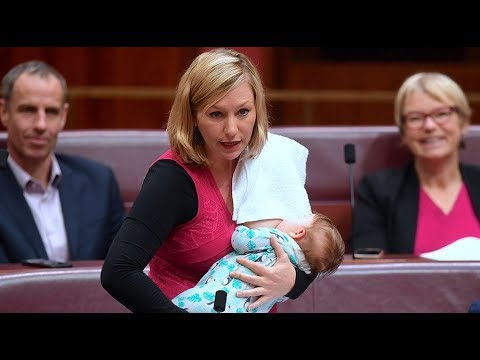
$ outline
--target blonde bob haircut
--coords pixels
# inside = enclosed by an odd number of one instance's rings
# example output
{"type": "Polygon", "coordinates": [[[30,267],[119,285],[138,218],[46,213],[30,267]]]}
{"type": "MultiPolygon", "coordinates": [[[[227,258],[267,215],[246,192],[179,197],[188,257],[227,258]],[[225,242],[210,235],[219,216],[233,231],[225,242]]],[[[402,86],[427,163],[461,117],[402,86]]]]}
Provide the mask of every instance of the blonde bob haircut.
{"type": "Polygon", "coordinates": [[[465,94],[459,85],[451,78],[444,74],[436,72],[419,72],[408,77],[401,86],[396,95],[394,107],[394,116],[396,125],[399,127],[401,133],[403,133],[403,112],[406,99],[413,91],[421,91],[433,98],[450,106],[454,107],[456,111],[463,120],[469,124],[472,112],[465,94]]]}
{"type": "Polygon", "coordinates": [[[245,80],[251,87],[254,95],[257,118],[247,150],[247,156],[255,156],[259,154],[265,144],[269,123],[264,87],[256,68],[246,55],[230,49],[218,48],[200,54],[193,61],[181,78],[177,87],[173,104],[169,116],[166,129],[171,147],[185,163],[192,163],[204,166],[209,165],[204,142],[196,126],[196,114],[216,103],[230,91],[245,80]]]}

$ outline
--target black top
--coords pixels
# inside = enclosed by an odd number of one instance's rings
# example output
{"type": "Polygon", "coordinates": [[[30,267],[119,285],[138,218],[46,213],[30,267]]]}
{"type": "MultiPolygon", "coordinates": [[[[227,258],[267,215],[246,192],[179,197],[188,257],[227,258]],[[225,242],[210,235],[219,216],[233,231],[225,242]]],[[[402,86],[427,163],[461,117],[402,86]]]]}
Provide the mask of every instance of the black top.
{"type": "MultiPolygon", "coordinates": [[[[102,286],[116,299],[133,312],[187,312],[172,303],[143,271],[175,226],[191,221],[196,215],[198,208],[198,200],[194,183],[184,168],[172,160],[164,159],[158,161],[149,169],[139,193],[128,216],[125,220],[110,249],[103,265],[101,276],[102,286]],[[135,238],[135,243],[129,240],[135,238]]],[[[315,278],[295,268],[297,273],[295,285],[287,296],[293,299],[301,295],[315,278]]]]}

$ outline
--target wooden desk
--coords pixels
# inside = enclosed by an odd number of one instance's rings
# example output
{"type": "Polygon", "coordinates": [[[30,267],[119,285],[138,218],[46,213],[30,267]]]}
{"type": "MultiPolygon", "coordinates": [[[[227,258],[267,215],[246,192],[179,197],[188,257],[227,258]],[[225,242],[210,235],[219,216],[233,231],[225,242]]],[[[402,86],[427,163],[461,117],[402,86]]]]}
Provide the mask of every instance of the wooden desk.
{"type": "MultiPolygon", "coordinates": [[[[389,256],[376,260],[356,260],[347,255],[337,272],[324,278],[319,278],[297,299],[278,304],[278,313],[430,313],[465,313],[473,300],[480,299],[480,262],[440,262],[408,256],[389,256]]],[[[74,263],[72,268],[47,269],[35,268],[18,264],[0,265],[0,312],[71,313],[106,313],[129,312],[101,287],[100,276],[102,261],[79,261],[74,263]]]]}
{"type": "Polygon", "coordinates": [[[60,270],[89,269],[100,269],[104,261],[98,260],[91,261],[73,261],[73,268],[55,268],[57,269],[42,268],[31,266],[24,265],[20,263],[10,264],[0,264],[0,275],[22,273],[30,273],[30,272],[34,273],[40,271],[60,270]]]}

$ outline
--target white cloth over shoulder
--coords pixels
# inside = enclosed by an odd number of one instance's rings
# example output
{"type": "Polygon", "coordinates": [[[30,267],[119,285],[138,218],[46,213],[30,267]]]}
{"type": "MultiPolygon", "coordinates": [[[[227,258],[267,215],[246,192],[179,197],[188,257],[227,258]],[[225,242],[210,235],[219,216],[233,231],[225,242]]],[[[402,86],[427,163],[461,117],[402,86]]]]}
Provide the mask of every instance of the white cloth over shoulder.
{"type": "Polygon", "coordinates": [[[309,198],[305,188],[306,174],[306,165],[308,154],[308,149],[292,139],[269,132],[267,142],[258,157],[244,157],[239,160],[232,181],[232,192],[234,209],[232,219],[239,224],[260,219],[285,218],[298,218],[312,213],[309,198]]]}
{"type": "Polygon", "coordinates": [[[426,253],[421,254],[420,257],[441,261],[480,261],[480,239],[476,237],[466,237],[457,240],[454,242],[444,247],[434,251],[426,253]]]}

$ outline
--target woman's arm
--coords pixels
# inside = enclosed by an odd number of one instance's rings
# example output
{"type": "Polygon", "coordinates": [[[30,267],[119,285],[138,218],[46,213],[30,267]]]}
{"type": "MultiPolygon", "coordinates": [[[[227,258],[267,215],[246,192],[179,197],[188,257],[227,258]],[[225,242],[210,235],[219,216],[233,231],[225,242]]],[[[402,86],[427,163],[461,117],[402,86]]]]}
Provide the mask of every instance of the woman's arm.
{"type": "Polygon", "coordinates": [[[160,160],[150,168],[130,213],[119,230],[110,248],[104,263],[101,274],[102,286],[118,301],[133,312],[186,312],[173,304],[143,271],[168,236],[174,226],[188,221],[193,218],[197,211],[198,203],[194,186],[190,178],[183,168],[169,160],[160,160]]]}
{"type": "Polygon", "coordinates": [[[276,254],[277,260],[273,267],[266,267],[255,262],[240,257],[237,261],[252,271],[257,275],[249,275],[236,272],[232,272],[230,276],[255,286],[253,289],[237,292],[237,297],[248,297],[253,296],[258,297],[255,302],[249,304],[249,311],[262,305],[268,301],[285,296],[292,298],[296,298],[303,293],[311,282],[315,279],[316,275],[309,275],[295,268],[292,264],[286,253],[274,237],[271,237],[271,244],[276,254]]]}

